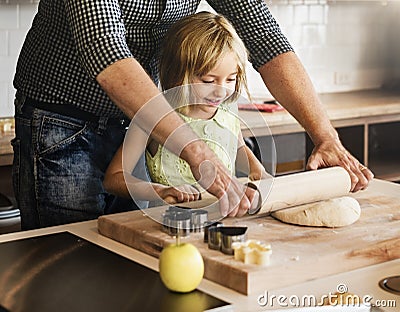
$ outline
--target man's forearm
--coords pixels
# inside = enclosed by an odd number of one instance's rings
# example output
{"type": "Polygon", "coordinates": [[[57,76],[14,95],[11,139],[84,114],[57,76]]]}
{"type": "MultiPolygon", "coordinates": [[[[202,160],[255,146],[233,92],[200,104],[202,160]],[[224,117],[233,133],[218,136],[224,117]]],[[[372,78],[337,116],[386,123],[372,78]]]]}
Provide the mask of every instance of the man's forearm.
{"type": "Polygon", "coordinates": [[[126,58],[118,61],[109,66],[100,73],[96,78],[97,81],[111,99],[128,117],[132,118],[143,105],[161,92],[158,89],[138,62],[132,58],[126,58]]]}
{"type": "Polygon", "coordinates": [[[266,85],[274,96],[299,122],[304,128],[310,136],[315,146],[307,162],[306,169],[317,169],[322,167],[337,166],[341,166],[349,173],[352,185],[351,190],[356,191],[366,188],[369,181],[373,179],[373,173],[367,168],[360,164],[358,160],[346,150],[340,141],[337,132],[331,124],[323,106],[320,101],[308,76],[296,55],[292,52],[288,52],[277,57],[260,68],[259,69],[266,85]]]}
{"type": "Polygon", "coordinates": [[[317,145],[321,142],[338,139],[337,133],[331,124],[325,110],[322,105],[309,77],[297,56],[292,52],[288,52],[280,55],[258,69],[266,85],[271,93],[294,117],[304,128],[310,136],[313,142],[317,145]]]}
{"type": "Polygon", "coordinates": [[[173,110],[165,98],[161,96],[159,90],[138,62],[134,58],[129,58],[118,61],[109,66],[98,75],[96,79],[111,99],[128,117],[134,118],[136,115],[135,122],[161,144],[166,144],[169,149],[179,155],[190,142],[197,141],[197,137],[191,129],[173,110]]]}

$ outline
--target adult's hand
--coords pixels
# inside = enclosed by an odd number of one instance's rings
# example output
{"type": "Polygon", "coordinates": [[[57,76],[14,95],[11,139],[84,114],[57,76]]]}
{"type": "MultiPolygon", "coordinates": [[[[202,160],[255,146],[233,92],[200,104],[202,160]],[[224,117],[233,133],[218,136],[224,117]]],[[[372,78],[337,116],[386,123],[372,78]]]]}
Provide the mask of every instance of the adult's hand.
{"type": "Polygon", "coordinates": [[[204,147],[208,146],[202,141],[196,140],[185,147],[181,155],[190,165],[193,175],[203,188],[218,198],[219,202],[220,212],[223,217],[227,216],[232,217],[239,217],[245,215],[252,205],[252,202],[258,200],[255,190],[249,189],[239,182],[237,178],[231,175],[230,173],[211,150],[204,147]]]}
{"type": "Polygon", "coordinates": [[[364,189],[368,186],[369,181],[373,179],[374,175],[367,167],[363,165],[352,155],[345,149],[339,139],[332,140],[326,141],[315,146],[310,157],[308,158],[307,169],[314,170],[319,168],[335,166],[341,166],[347,171],[351,179],[351,191],[354,192],[364,189]]]}

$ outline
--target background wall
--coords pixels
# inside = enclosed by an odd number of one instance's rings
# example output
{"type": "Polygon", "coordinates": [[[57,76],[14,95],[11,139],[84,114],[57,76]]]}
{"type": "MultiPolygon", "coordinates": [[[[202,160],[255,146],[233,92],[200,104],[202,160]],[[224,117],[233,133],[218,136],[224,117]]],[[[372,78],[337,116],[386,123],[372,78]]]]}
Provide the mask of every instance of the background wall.
{"type": "Polygon", "coordinates": [[[14,75],[17,58],[26,34],[31,24],[33,17],[37,10],[37,4],[38,0],[34,1],[24,0],[0,0],[0,117],[13,116],[14,112],[13,103],[15,91],[12,85],[12,80],[14,75]]]}
{"type": "MultiPolygon", "coordinates": [[[[400,75],[400,41],[399,37],[400,23],[400,2],[396,0],[382,1],[279,0],[278,0],[267,0],[270,10],[291,42],[310,75],[318,92],[335,92],[359,89],[377,88],[385,83],[400,88],[398,82],[400,75]]],[[[12,86],[12,79],[14,74],[17,57],[26,33],[37,9],[37,0],[0,0],[0,117],[13,116],[13,99],[15,92],[12,86]]],[[[255,98],[267,98],[269,94],[255,70],[251,70],[249,75],[250,79],[250,88],[255,98]]],[[[202,8],[206,8],[206,4],[202,4],[202,8]]]]}
{"type": "MultiPolygon", "coordinates": [[[[276,0],[267,2],[271,11],[292,44],[311,77],[318,92],[322,93],[377,88],[384,84],[391,84],[400,77],[400,38],[399,34],[400,26],[400,1],[350,1],[346,0],[338,1],[314,0],[276,0]]],[[[254,82],[252,86],[254,95],[261,97],[266,94],[261,82],[256,73],[250,72],[254,82]]],[[[400,90],[400,84],[396,85],[400,90]]]]}

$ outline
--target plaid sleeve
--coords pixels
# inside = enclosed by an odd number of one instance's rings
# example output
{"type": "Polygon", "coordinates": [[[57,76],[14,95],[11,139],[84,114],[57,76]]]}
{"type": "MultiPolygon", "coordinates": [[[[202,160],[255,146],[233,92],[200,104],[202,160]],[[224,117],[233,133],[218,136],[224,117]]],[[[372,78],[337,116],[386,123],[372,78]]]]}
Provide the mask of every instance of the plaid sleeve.
{"type": "Polygon", "coordinates": [[[225,16],[233,25],[245,44],[249,52],[249,60],[256,70],[261,66],[275,57],[283,53],[294,50],[291,45],[281,30],[278,24],[271,14],[266,4],[263,0],[208,0],[208,3],[219,13],[225,16]]]}
{"type": "Polygon", "coordinates": [[[94,78],[104,69],[111,64],[121,59],[132,57],[132,54],[127,45],[125,37],[126,30],[125,29],[119,4],[117,0],[95,1],[97,0],[65,0],[64,2],[68,20],[72,33],[80,60],[89,75],[94,78]]]}

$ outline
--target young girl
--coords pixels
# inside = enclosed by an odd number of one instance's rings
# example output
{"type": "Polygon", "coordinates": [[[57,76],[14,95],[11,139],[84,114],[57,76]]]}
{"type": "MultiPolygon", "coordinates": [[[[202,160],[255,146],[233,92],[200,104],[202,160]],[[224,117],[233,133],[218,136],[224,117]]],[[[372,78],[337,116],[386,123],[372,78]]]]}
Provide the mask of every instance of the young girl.
{"type": "MultiPolygon", "coordinates": [[[[165,96],[181,116],[218,156],[233,175],[236,169],[247,174],[251,180],[269,177],[262,165],[245,144],[240,129],[240,122],[237,116],[237,108],[235,104],[243,88],[248,94],[245,71],[247,53],[244,45],[231,24],[222,16],[207,12],[201,12],[182,19],[172,26],[166,35],[160,62],[160,82],[165,96]]],[[[122,197],[130,197],[140,200],[162,200],[171,204],[200,199],[200,194],[198,185],[192,174],[188,164],[144,133],[139,127],[132,124],[125,138],[138,146],[146,146],[146,163],[152,182],[140,180],[131,175],[132,171],[142,154],[142,150],[124,152],[124,159],[122,159],[123,147],[121,146],[107,169],[104,181],[104,187],[109,192],[122,197]]]]}

